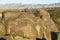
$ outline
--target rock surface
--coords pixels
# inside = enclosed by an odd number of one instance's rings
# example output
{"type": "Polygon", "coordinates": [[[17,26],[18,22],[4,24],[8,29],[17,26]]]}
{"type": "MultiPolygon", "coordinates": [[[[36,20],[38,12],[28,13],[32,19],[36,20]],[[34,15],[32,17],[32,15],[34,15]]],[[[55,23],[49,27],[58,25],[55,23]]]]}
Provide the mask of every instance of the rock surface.
{"type": "Polygon", "coordinates": [[[53,21],[50,17],[49,13],[45,10],[43,9],[38,9],[40,10],[36,9],[34,10],[30,9],[26,9],[21,11],[16,12],[10,11],[4,11],[1,13],[2,15],[0,18],[1,19],[0,26],[0,32],[1,36],[5,36],[2,38],[5,38],[7,40],[36,40],[36,38],[43,39],[44,38],[48,40],[49,40],[53,39],[51,37],[51,32],[59,32],[58,29],[53,21]]]}

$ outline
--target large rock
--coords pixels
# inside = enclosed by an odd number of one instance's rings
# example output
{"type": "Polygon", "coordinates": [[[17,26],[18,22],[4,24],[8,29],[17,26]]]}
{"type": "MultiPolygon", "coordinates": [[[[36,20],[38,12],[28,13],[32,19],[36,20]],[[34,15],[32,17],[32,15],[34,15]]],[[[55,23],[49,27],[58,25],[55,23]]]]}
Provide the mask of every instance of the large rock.
{"type": "MultiPolygon", "coordinates": [[[[25,38],[29,40],[31,39],[32,40],[36,39],[37,35],[37,30],[36,32],[34,20],[36,21],[37,20],[32,18],[35,18],[33,14],[32,13],[30,14],[29,12],[29,15],[27,11],[27,13],[23,12],[22,13],[22,14],[14,20],[9,20],[8,22],[8,26],[10,30],[10,32],[9,33],[13,35],[19,36],[22,36],[20,37],[25,38]]],[[[14,37],[15,37],[16,36],[14,36],[14,37]]]]}
{"type": "Polygon", "coordinates": [[[20,36],[18,35],[29,38],[31,37],[32,38],[36,38],[37,34],[36,36],[36,31],[34,27],[34,25],[30,20],[26,19],[22,19],[22,21],[20,18],[20,21],[9,21],[9,25],[11,33],[14,35],[16,35],[20,36]]]}
{"type": "Polygon", "coordinates": [[[46,38],[47,40],[51,40],[51,32],[58,32],[58,29],[53,21],[50,17],[49,13],[43,9],[36,10],[38,9],[33,10],[35,12],[31,12],[33,11],[31,10],[25,9],[25,10],[17,12],[9,11],[7,11],[3,12],[2,17],[2,19],[3,17],[2,22],[4,25],[1,24],[2,28],[1,26],[1,33],[0,34],[3,32],[5,32],[4,34],[7,33],[5,34],[10,34],[11,36],[4,37],[8,40],[11,40],[9,39],[14,40],[12,39],[17,40],[36,40],[36,38],[41,38],[39,39],[46,38]],[[4,29],[5,26],[5,30],[4,29]],[[2,31],[2,30],[3,30],[3,31],[2,31]],[[6,30],[6,32],[5,31],[6,30]]]}
{"type": "Polygon", "coordinates": [[[44,29],[43,27],[44,30],[43,30],[45,37],[47,40],[51,40],[51,32],[58,32],[58,28],[56,26],[54,22],[50,17],[49,13],[43,9],[40,9],[40,14],[42,17],[43,25],[44,29]]]}

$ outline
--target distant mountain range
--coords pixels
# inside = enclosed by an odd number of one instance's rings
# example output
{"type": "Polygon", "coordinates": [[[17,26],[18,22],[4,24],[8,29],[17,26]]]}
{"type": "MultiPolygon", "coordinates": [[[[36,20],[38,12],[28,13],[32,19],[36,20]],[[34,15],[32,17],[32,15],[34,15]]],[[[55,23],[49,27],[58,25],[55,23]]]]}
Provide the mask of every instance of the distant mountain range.
{"type": "Polygon", "coordinates": [[[26,4],[22,3],[13,3],[11,4],[0,4],[0,9],[17,9],[21,8],[19,9],[24,8],[45,8],[56,7],[60,7],[60,3],[56,3],[50,4],[30,4],[26,3],[28,4],[24,3],[26,4]]]}

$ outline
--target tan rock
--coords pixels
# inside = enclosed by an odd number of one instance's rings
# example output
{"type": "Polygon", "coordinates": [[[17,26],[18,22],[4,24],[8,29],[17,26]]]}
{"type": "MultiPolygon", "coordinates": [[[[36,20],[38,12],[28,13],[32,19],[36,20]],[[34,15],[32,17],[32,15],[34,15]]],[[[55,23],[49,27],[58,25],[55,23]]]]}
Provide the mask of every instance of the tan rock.
{"type": "Polygon", "coordinates": [[[1,33],[0,34],[2,34],[2,35],[6,33],[6,34],[10,34],[11,36],[5,36],[6,39],[8,40],[36,40],[36,38],[40,38],[41,40],[43,37],[46,38],[47,40],[51,40],[51,37],[52,35],[51,35],[51,32],[58,32],[58,28],[56,26],[53,20],[50,17],[49,13],[45,10],[44,9],[40,9],[35,12],[39,14],[36,16],[36,14],[31,11],[31,10],[27,10],[25,9],[22,13],[20,10],[19,12],[5,11],[5,12],[3,12],[4,15],[2,15],[3,16],[3,20],[2,21],[3,24],[0,24],[1,25],[1,29],[0,30],[1,30],[1,33]],[[6,28],[4,29],[4,27],[6,28]],[[5,30],[7,30],[5,31],[5,30]],[[3,24],[4,24],[4,25],[3,24]],[[43,35],[44,35],[44,36],[43,35]]]}
{"type": "Polygon", "coordinates": [[[36,29],[35,31],[34,25],[31,21],[27,19],[22,19],[24,20],[16,21],[10,21],[9,24],[10,28],[11,26],[10,31],[11,29],[11,34],[22,36],[28,38],[36,38],[37,34],[36,33],[36,29]]]}
{"type": "Polygon", "coordinates": [[[44,33],[47,40],[51,40],[51,32],[58,32],[58,29],[53,21],[50,17],[49,13],[43,9],[40,9],[40,12],[43,17],[42,16],[42,20],[44,25],[43,24],[44,28],[44,33]]]}
{"type": "Polygon", "coordinates": [[[2,13],[0,13],[0,23],[2,20],[2,13]]]}
{"type": "Polygon", "coordinates": [[[60,32],[56,32],[57,34],[56,33],[57,37],[56,35],[57,38],[55,39],[60,40],[60,32]]]}
{"type": "Polygon", "coordinates": [[[3,36],[6,32],[5,27],[1,22],[0,24],[0,36],[3,36]]]}

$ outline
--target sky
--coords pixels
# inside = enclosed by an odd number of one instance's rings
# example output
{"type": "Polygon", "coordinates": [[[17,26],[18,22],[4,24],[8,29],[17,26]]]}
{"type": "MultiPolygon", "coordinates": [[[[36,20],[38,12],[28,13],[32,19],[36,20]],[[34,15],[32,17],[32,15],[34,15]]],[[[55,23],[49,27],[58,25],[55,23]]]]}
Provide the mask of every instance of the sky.
{"type": "Polygon", "coordinates": [[[60,3],[60,0],[0,0],[0,4],[4,4],[13,3],[21,3],[19,2],[25,3],[29,3],[40,4],[45,4],[56,3],[60,3]]]}

